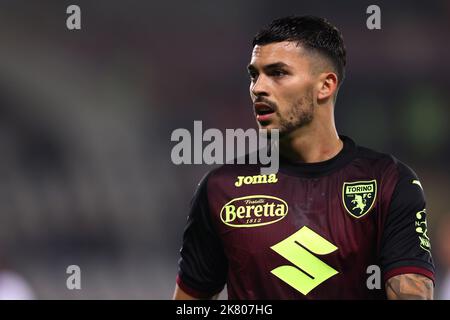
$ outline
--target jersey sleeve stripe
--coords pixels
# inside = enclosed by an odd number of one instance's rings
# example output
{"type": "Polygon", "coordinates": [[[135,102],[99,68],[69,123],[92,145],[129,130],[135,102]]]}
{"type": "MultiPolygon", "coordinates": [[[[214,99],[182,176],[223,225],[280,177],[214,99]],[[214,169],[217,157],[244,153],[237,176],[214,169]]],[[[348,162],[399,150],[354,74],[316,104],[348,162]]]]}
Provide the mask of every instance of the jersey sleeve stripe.
{"type": "Polygon", "coordinates": [[[405,274],[419,274],[427,277],[431,279],[434,284],[435,280],[434,273],[431,271],[425,268],[412,266],[404,266],[400,267],[394,268],[388,271],[384,274],[384,278],[385,282],[389,279],[395,276],[405,274]]]}

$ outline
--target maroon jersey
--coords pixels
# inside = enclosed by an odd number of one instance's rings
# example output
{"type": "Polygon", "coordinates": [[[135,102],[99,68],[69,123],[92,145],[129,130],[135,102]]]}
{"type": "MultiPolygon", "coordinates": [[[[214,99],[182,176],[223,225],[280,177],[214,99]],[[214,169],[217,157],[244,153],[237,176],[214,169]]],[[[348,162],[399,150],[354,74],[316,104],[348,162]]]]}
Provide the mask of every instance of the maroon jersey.
{"type": "Polygon", "coordinates": [[[277,174],[261,175],[259,165],[225,165],[210,172],[201,182],[193,199],[183,238],[177,283],[186,292],[196,297],[208,297],[220,292],[227,283],[228,299],[385,299],[384,281],[393,276],[406,273],[422,274],[434,280],[434,268],[427,234],[425,201],[421,184],[412,170],[391,156],[357,146],[351,139],[341,136],[345,148],[331,160],[310,164],[292,163],[280,158],[280,168],[277,174]],[[377,283],[377,269],[381,277],[377,283]]]}

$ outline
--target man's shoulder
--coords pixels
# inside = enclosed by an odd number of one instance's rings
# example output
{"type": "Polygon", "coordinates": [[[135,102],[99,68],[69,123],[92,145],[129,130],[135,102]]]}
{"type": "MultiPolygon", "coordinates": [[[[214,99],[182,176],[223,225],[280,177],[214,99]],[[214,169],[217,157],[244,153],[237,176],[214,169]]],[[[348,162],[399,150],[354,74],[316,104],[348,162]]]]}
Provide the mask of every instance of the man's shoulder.
{"type": "Polygon", "coordinates": [[[405,175],[416,176],[415,172],[405,163],[397,158],[393,155],[388,153],[382,152],[363,146],[358,145],[356,158],[361,159],[366,161],[375,168],[379,168],[384,174],[391,174],[394,172],[399,175],[405,175]]]}
{"type": "Polygon", "coordinates": [[[359,158],[363,158],[368,160],[379,161],[384,161],[388,162],[391,161],[395,162],[395,157],[391,154],[372,149],[364,146],[358,145],[357,146],[357,157],[359,158]]]}

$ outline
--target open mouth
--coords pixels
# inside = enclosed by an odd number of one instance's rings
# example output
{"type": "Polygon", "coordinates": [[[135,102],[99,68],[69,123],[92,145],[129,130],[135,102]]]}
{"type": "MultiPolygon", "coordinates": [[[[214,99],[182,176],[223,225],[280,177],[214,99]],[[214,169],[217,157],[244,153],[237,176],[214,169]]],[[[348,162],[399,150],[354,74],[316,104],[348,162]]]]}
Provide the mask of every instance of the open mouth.
{"type": "Polygon", "coordinates": [[[254,106],[255,111],[256,115],[265,115],[270,114],[274,112],[274,109],[268,105],[263,103],[255,103],[254,106]]]}
{"type": "Polygon", "coordinates": [[[264,103],[255,103],[254,106],[254,108],[256,116],[257,121],[261,122],[265,122],[269,121],[271,117],[275,112],[275,110],[270,106],[264,103]]]}

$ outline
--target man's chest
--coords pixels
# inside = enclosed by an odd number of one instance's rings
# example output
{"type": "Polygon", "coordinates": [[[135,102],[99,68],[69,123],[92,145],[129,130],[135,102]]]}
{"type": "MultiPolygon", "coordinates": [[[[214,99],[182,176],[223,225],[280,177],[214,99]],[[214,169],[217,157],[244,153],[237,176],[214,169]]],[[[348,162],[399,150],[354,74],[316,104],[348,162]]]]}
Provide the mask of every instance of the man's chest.
{"type": "Polygon", "coordinates": [[[383,216],[382,207],[379,202],[379,182],[377,178],[369,175],[349,176],[338,174],[322,178],[302,178],[278,174],[271,176],[237,176],[224,183],[221,189],[210,193],[209,198],[212,219],[227,252],[232,253],[241,252],[241,258],[276,257],[280,256],[276,249],[278,244],[291,243],[302,248],[321,255],[330,255],[326,258],[340,265],[353,262],[356,256],[368,256],[367,251],[374,257],[378,249],[383,216]]]}

